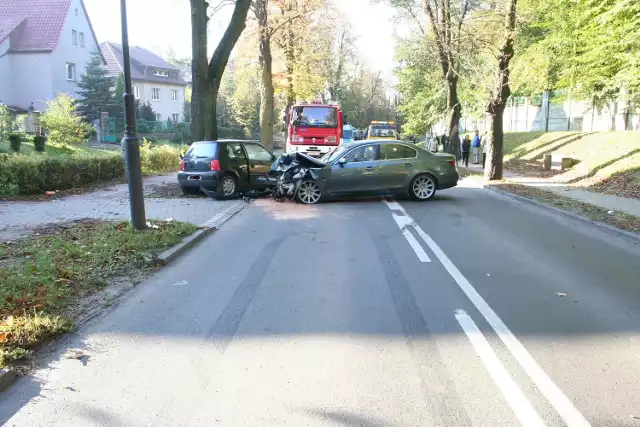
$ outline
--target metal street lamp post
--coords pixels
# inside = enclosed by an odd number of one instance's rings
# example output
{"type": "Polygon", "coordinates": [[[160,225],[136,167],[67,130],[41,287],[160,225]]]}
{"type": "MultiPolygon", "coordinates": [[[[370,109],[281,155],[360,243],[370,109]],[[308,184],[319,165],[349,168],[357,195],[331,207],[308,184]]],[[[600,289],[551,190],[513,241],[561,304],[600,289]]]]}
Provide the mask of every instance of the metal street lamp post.
{"type": "Polygon", "coordinates": [[[129,192],[131,221],[134,228],[140,230],[146,228],[146,224],[142,178],[139,141],[136,132],[136,113],[131,78],[131,70],[128,37],[127,21],[126,0],[121,0],[122,47],[125,89],[124,98],[125,120],[126,124],[124,137],[121,141],[122,152],[124,161],[129,192]]]}

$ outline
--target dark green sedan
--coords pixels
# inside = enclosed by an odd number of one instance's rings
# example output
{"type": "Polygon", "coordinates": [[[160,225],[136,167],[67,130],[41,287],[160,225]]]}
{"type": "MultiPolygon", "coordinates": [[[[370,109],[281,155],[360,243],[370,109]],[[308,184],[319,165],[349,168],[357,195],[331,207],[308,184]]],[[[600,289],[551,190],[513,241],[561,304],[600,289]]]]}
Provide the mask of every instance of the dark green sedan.
{"type": "Polygon", "coordinates": [[[438,190],[451,188],[457,185],[459,177],[454,156],[450,154],[431,153],[412,144],[394,140],[364,140],[341,145],[336,150],[322,158],[323,166],[312,170],[312,179],[308,178],[303,181],[296,193],[296,199],[303,204],[313,204],[319,202],[324,196],[339,196],[355,194],[361,195],[372,194],[400,194],[407,195],[417,200],[430,200],[438,190]]]}

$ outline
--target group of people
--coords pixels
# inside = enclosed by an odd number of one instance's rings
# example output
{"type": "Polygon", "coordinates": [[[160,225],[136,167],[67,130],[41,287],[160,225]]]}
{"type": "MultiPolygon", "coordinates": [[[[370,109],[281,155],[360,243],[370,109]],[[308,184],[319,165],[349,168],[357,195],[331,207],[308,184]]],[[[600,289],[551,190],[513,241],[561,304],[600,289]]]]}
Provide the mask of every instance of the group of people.
{"type": "Polygon", "coordinates": [[[488,148],[487,142],[487,135],[486,131],[481,137],[478,131],[476,129],[473,141],[468,134],[464,138],[460,137],[460,148],[458,160],[466,167],[468,167],[471,149],[473,156],[473,164],[477,164],[482,163],[482,167],[484,168],[486,163],[486,156],[488,148]]]}
{"type": "MultiPolygon", "coordinates": [[[[477,164],[482,163],[482,167],[484,168],[486,163],[486,156],[488,148],[488,140],[486,132],[481,136],[477,130],[472,141],[469,135],[460,136],[460,149],[458,155],[458,161],[466,167],[468,167],[470,154],[473,153],[473,164],[477,164]]],[[[433,134],[427,143],[427,149],[433,152],[437,152],[439,143],[438,138],[433,134]]],[[[443,151],[447,151],[447,145],[449,141],[447,135],[443,135],[440,139],[443,147],[443,151]]]]}

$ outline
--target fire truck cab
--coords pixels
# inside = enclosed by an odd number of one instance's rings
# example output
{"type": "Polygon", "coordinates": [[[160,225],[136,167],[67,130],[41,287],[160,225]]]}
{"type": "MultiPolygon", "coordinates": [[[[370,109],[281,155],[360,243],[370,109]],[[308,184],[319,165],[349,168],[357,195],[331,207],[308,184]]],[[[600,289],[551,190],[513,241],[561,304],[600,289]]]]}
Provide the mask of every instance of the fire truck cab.
{"type": "Polygon", "coordinates": [[[316,157],[320,157],[333,150],[340,145],[343,131],[343,113],[338,103],[323,104],[317,101],[312,103],[299,103],[293,106],[289,115],[287,123],[287,139],[285,145],[285,153],[301,152],[316,157]]]}

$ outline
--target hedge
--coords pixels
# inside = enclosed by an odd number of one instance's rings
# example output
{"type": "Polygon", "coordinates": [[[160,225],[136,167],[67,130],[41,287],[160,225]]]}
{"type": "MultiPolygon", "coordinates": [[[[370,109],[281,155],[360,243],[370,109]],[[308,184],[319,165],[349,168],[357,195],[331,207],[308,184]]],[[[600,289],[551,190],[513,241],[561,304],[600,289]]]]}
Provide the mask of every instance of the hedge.
{"type": "MultiPolygon", "coordinates": [[[[41,194],[47,191],[68,189],[101,181],[110,180],[124,176],[124,166],[120,151],[108,154],[102,155],[81,155],[48,157],[0,154],[0,196],[13,196],[21,194],[41,194]]],[[[179,165],[178,149],[170,147],[157,147],[151,148],[142,146],[141,151],[141,161],[144,175],[148,175],[168,172],[177,170],[179,165]]]]}

